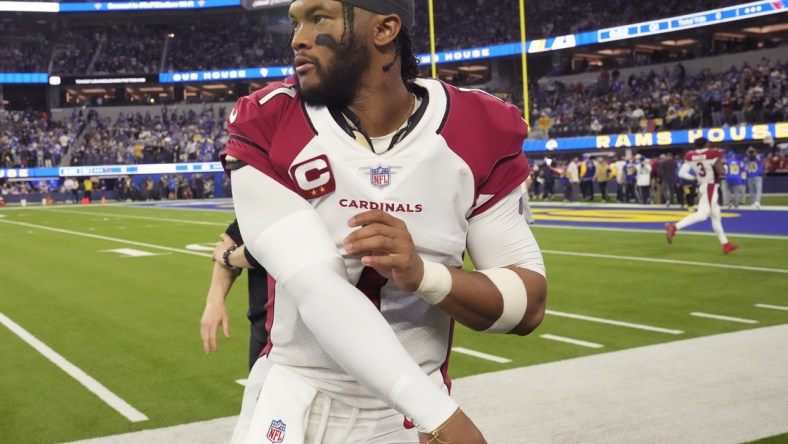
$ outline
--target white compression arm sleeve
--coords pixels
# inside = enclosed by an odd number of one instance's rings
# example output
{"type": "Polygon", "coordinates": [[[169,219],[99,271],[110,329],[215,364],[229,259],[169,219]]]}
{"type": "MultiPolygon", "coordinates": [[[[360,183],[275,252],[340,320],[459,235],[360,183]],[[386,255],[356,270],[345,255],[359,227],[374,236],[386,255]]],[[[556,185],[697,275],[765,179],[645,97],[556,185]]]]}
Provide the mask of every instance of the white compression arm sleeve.
{"type": "Polygon", "coordinates": [[[691,181],[695,181],[696,177],[691,173],[692,167],[690,162],[684,162],[681,166],[678,172],[679,177],[685,180],[691,181]]]}
{"type": "Polygon", "coordinates": [[[477,269],[484,270],[513,265],[519,267],[531,270],[546,277],[546,272],[540,248],[530,228],[518,210],[521,193],[518,187],[482,214],[470,219],[467,244],[470,257],[477,269]]]}
{"type": "Polygon", "coordinates": [[[362,293],[348,282],[344,263],[316,211],[303,199],[254,168],[247,166],[232,172],[232,187],[236,214],[245,244],[252,254],[292,296],[304,323],[312,332],[326,351],[339,365],[382,400],[410,418],[421,432],[432,432],[448,419],[458,407],[455,401],[433,383],[409,355],[382,316],[362,293]],[[352,316],[354,322],[347,322],[348,316],[352,316]]]}

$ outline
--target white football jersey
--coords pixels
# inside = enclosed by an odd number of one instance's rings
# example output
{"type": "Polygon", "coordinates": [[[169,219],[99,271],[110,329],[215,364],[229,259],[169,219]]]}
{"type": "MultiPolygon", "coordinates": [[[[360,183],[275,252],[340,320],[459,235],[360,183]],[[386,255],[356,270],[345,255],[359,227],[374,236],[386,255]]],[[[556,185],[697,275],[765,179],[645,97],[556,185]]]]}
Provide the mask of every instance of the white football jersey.
{"type": "MultiPolygon", "coordinates": [[[[346,255],[341,242],[351,231],[346,222],[353,216],[368,209],[379,209],[405,221],[422,258],[454,267],[462,267],[470,217],[481,214],[525,181],[530,169],[521,148],[528,129],[517,108],[483,92],[463,90],[430,79],[417,79],[412,87],[423,101],[407,134],[387,152],[377,155],[355,140],[340,118],[326,108],[304,105],[289,79],[240,99],[227,121],[230,138],[224,154],[247,163],[306,199],[318,211],[347,267],[349,278],[380,311],[408,352],[427,374],[438,375],[450,386],[447,371],[454,322],[445,313],[424,303],[417,294],[404,292],[370,268],[365,268],[358,257],[346,255]]],[[[264,351],[270,360],[316,381],[319,390],[364,409],[383,406],[370,392],[345,373],[322,348],[302,321],[295,305],[279,284],[269,293],[269,343],[264,351]]]]}
{"type": "Polygon", "coordinates": [[[694,172],[699,185],[706,184],[712,184],[718,182],[717,175],[715,171],[714,166],[718,159],[723,158],[724,154],[721,150],[713,148],[708,148],[690,151],[685,156],[685,162],[689,163],[694,172]]]}

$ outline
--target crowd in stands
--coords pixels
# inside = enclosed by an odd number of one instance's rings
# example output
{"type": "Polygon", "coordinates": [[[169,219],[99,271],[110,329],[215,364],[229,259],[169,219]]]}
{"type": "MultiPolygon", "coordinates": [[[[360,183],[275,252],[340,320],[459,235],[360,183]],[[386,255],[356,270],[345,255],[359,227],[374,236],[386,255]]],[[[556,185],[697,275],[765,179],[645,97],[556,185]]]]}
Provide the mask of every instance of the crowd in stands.
{"type": "MultiPolygon", "coordinates": [[[[85,198],[89,200],[99,200],[98,195],[107,195],[119,201],[149,201],[187,199],[210,199],[215,197],[215,189],[214,174],[203,175],[198,173],[189,175],[173,174],[154,177],[127,176],[106,178],[102,177],[68,177],[64,178],[20,181],[0,181],[0,196],[17,196],[24,199],[35,198],[50,199],[55,203],[80,203],[85,198]]],[[[231,196],[226,189],[224,196],[231,196]]]]}
{"type": "Polygon", "coordinates": [[[623,79],[617,71],[602,71],[594,84],[565,84],[554,80],[532,92],[532,138],[558,138],[591,135],[647,132],[705,127],[716,127],[788,121],[788,60],[775,61],[764,58],[755,67],[747,63],[720,73],[714,73],[706,69],[695,75],[688,75],[680,62],[670,72],[666,67],[662,72],[649,71],[623,79]]]}
{"type": "Polygon", "coordinates": [[[101,28],[95,27],[81,27],[79,28],[64,30],[54,45],[53,54],[52,73],[57,74],[83,74],[88,73],[89,67],[96,49],[102,38],[102,32],[101,28]]]}
{"type": "MultiPolygon", "coordinates": [[[[36,29],[6,21],[0,23],[0,72],[49,72],[53,74],[122,73],[150,74],[165,71],[203,70],[246,67],[290,65],[289,56],[285,50],[289,36],[288,27],[266,27],[259,12],[239,12],[226,18],[179,23],[169,20],[158,24],[138,23],[131,18],[119,20],[113,26],[77,25],[53,21],[36,29]]],[[[526,32],[529,40],[550,37],[696,12],[740,3],[732,0],[665,0],[643,4],[622,0],[598,0],[581,2],[569,0],[556,0],[549,2],[530,0],[526,2],[526,32]]],[[[441,51],[520,41],[519,0],[435,0],[434,5],[437,50],[441,51]]],[[[428,7],[427,1],[418,1],[416,14],[417,20],[413,35],[416,53],[428,53],[430,49],[428,7]]],[[[275,8],[269,14],[280,14],[286,22],[286,8],[275,8]]]]}
{"type": "Polygon", "coordinates": [[[47,34],[37,27],[32,28],[12,21],[0,21],[0,72],[46,72],[52,53],[53,42],[47,38],[47,34]]]}
{"type": "Polygon", "coordinates": [[[94,74],[123,74],[156,73],[160,72],[167,27],[163,25],[150,25],[146,26],[132,25],[125,26],[112,26],[109,30],[105,30],[99,39],[99,46],[101,50],[93,68],[90,72],[94,74]]]}
{"type": "Polygon", "coordinates": [[[254,67],[290,65],[288,46],[290,34],[281,32],[267,32],[245,15],[241,20],[231,23],[223,22],[200,24],[177,24],[170,27],[172,36],[170,42],[165,70],[171,72],[185,69],[194,70],[212,70],[233,67],[254,67]]]}
{"type": "MultiPolygon", "coordinates": [[[[601,70],[596,82],[567,84],[556,80],[530,87],[531,138],[557,138],[592,135],[631,133],[788,121],[788,60],[761,60],[757,63],[735,66],[723,72],[703,71],[689,75],[680,62],[671,69],[654,70],[646,68],[638,75],[622,76],[618,70],[601,70]]],[[[290,34],[281,27],[265,28],[257,16],[242,14],[230,19],[168,24],[127,23],[110,26],[69,26],[57,31],[36,28],[25,29],[12,21],[0,21],[0,72],[45,71],[61,74],[153,74],[161,71],[200,70],[289,64],[287,46],[290,34]]],[[[174,105],[145,113],[122,114],[115,118],[103,117],[94,111],[86,120],[75,114],[68,122],[56,123],[39,113],[0,111],[0,168],[58,166],[64,157],[68,165],[128,164],[215,161],[228,136],[224,124],[227,110],[209,105],[200,112],[178,110],[174,105]]],[[[561,35],[737,4],[731,0],[665,1],[641,4],[614,0],[581,2],[565,0],[545,2],[527,1],[529,38],[561,35]]],[[[434,0],[438,51],[519,40],[518,0],[434,0]]],[[[416,53],[429,52],[426,2],[418,1],[414,39],[416,53]]],[[[508,99],[522,108],[522,92],[516,84],[508,99]]]]}
{"type": "Polygon", "coordinates": [[[71,146],[81,127],[80,121],[56,122],[49,119],[45,113],[16,111],[6,111],[0,110],[0,169],[13,168],[54,167],[59,165],[61,157],[71,146]]]}
{"type": "Polygon", "coordinates": [[[222,107],[216,109],[211,105],[207,105],[201,112],[177,110],[177,106],[165,106],[155,115],[150,112],[131,114],[119,114],[116,119],[98,117],[89,123],[85,131],[85,144],[74,152],[70,162],[71,166],[111,164],[139,164],[193,162],[210,162],[217,161],[219,152],[226,142],[228,137],[224,124],[226,117],[226,110],[222,107]]]}

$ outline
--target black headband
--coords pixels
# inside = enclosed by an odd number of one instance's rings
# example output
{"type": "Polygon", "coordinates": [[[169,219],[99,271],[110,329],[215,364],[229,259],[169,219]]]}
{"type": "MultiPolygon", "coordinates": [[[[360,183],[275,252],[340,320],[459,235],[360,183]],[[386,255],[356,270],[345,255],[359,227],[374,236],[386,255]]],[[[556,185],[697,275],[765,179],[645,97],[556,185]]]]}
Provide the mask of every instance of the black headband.
{"type": "Polygon", "coordinates": [[[410,29],[414,23],[414,0],[337,0],[343,3],[349,4],[374,13],[383,15],[388,14],[398,14],[404,27],[410,29]]]}

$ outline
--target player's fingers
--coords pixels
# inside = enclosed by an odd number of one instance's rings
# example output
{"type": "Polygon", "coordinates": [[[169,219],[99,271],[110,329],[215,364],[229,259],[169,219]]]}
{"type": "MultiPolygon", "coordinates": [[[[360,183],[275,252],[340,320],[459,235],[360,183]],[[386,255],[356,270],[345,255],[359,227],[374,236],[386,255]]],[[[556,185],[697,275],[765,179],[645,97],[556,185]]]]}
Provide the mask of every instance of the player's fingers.
{"type": "Polygon", "coordinates": [[[210,345],[211,351],[215,352],[217,349],[217,341],[216,332],[219,326],[215,326],[209,330],[209,335],[210,345]]]}
{"type": "Polygon", "coordinates": [[[381,210],[370,210],[358,214],[352,217],[348,222],[349,226],[354,227],[363,226],[378,223],[394,227],[404,227],[405,223],[401,220],[381,210]]]}
{"type": "Polygon", "coordinates": [[[201,329],[200,334],[205,354],[210,354],[210,339],[209,328],[204,321],[201,325],[201,329]]]}
{"type": "Polygon", "coordinates": [[[385,269],[400,268],[401,262],[398,258],[398,256],[388,255],[366,255],[361,258],[361,262],[364,266],[379,269],[385,269]]]}
{"type": "Polygon", "coordinates": [[[226,315],[225,317],[224,315],[222,322],[223,332],[225,338],[230,338],[230,331],[229,320],[226,315]]]}
{"type": "Polygon", "coordinates": [[[345,243],[352,243],[363,239],[381,236],[404,243],[412,243],[412,239],[409,232],[407,230],[378,223],[367,225],[352,232],[342,241],[345,243]]]}
{"type": "Polygon", "coordinates": [[[395,254],[403,252],[401,243],[396,241],[389,237],[384,235],[377,235],[375,236],[362,238],[354,241],[349,241],[344,243],[344,247],[348,254],[371,254],[372,251],[384,252],[388,254],[395,254]]]}

